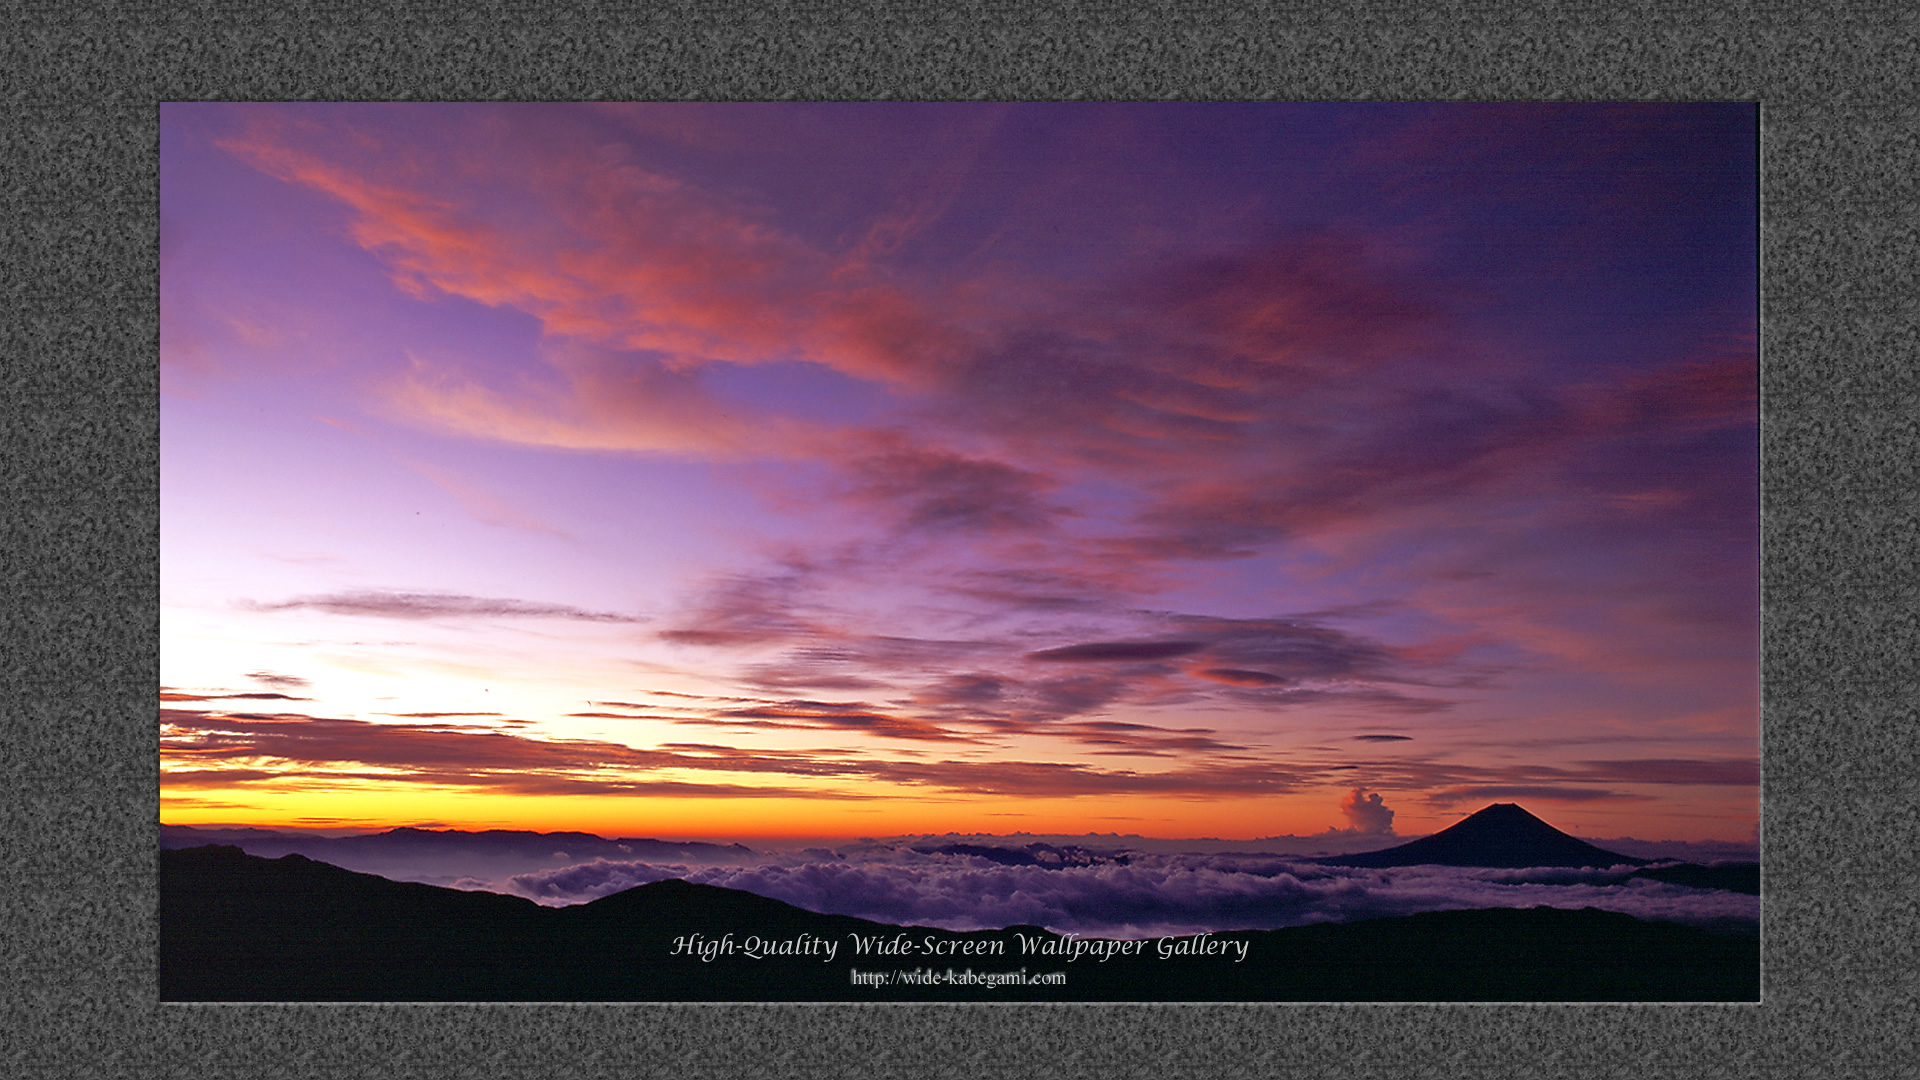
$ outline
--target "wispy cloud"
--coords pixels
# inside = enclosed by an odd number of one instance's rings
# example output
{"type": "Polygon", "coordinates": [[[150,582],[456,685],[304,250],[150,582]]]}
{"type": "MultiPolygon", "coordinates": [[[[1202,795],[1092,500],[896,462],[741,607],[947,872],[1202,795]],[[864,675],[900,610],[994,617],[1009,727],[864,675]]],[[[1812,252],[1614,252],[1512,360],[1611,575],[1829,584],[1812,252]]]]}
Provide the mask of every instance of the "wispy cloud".
{"type": "Polygon", "coordinates": [[[857,774],[855,767],[801,754],[686,753],[639,749],[605,741],[540,739],[473,724],[394,724],[296,714],[206,713],[162,709],[163,787],[220,787],[266,781],[301,784],[363,780],[471,787],[519,795],[646,794],[752,798],[777,797],[862,798],[858,792],[790,788],[775,784],[704,783],[657,775],[661,770],[684,769],[815,777],[857,774]]]}
{"type": "Polygon", "coordinates": [[[921,444],[898,432],[875,432],[859,440],[863,445],[843,466],[847,478],[839,493],[844,500],[887,508],[902,528],[940,532],[1022,532],[1042,530],[1065,511],[1047,502],[1045,495],[1053,483],[1043,475],[996,460],[972,457],[921,444]]]}
{"type": "Polygon", "coordinates": [[[1204,647],[1204,643],[1195,641],[1148,641],[1144,642],[1097,642],[1058,647],[1026,654],[1029,660],[1069,662],[1129,662],[1163,660],[1194,653],[1204,647]]]}
{"type": "Polygon", "coordinates": [[[1460,787],[1428,792],[1425,800],[1432,805],[1445,807],[1458,805],[1462,803],[1479,804],[1491,799],[1498,800],[1538,799],[1560,802],[1585,802],[1634,798],[1616,791],[1589,787],[1508,784],[1460,787]]]}
{"type": "Polygon", "coordinates": [[[188,691],[162,687],[158,699],[167,702],[201,702],[225,700],[260,700],[305,701],[312,699],[275,692],[208,693],[188,691]]]}
{"type": "Polygon", "coordinates": [[[810,575],[805,568],[788,568],[782,573],[762,575],[735,575],[709,586],[688,613],[676,620],[678,624],[659,631],[660,638],[671,643],[698,646],[748,646],[825,636],[832,632],[821,622],[804,614],[802,597],[810,575]]]}
{"type": "Polygon", "coordinates": [[[405,619],[521,618],[560,619],[606,623],[642,623],[644,618],[620,613],[592,611],[568,605],[533,602],[507,598],[489,598],[450,593],[365,590],[316,595],[275,602],[244,601],[242,605],[258,611],[309,610],[337,615],[405,619]]]}
{"type": "MultiPolygon", "coordinates": [[[[721,748],[641,749],[604,741],[538,739],[484,725],[382,723],[294,714],[211,713],[162,709],[164,787],[381,778],[392,783],[455,784],[518,794],[704,793],[715,797],[880,797],[872,789],[697,784],[653,775],[665,770],[693,770],[888,784],[911,790],[1022,797],[1063,797],[1172,792],[1202,798],[1290,790],[1311,773],[1270,764],[1231,763],[1188,765],[1151,773],[1058,762],[970,760],[914,761],[830,751],[721,748]]],[[[854,731],[907,740],[967,741],[936,729],[918,729],[895,718],[806,703],[734,717],[723,726],[854,731]]],[[[1117,730],[1084,729],[1079,736],[1109,742],[1138,741],[1150,746],[1202,739],[1200,735],[1123,727],[1117,730]]]]}
{"type": "Polygon", "coordinates": [[[808,701],[791,701],[780,704],[721,710],[708,719],[699,722],[728,726],[758,726],[776,728],[826,730],[849,730],[888,738],[931,741],[976,741],[934,725],[908,717],[893,715],[857,704],[808,701]]]}
{"type": "Polygon", "coordinates": [[[406,464],[453,496],[471,517],[486,524],[512,528],[548,535],[565,540],[575,539],[570,534],[543,521],[531,513],[486,490],[453,470],[430,462],[409,459],[406,464]]]}

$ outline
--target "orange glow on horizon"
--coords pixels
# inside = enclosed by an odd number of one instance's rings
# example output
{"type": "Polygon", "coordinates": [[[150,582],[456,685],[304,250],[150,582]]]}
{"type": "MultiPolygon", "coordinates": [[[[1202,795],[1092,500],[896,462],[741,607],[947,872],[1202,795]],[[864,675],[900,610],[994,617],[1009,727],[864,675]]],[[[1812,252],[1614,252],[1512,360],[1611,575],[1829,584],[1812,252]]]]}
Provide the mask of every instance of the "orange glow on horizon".
{"type": "MultiPolygon", "coordinates": [[[[1337,808],[1345,790],[1326,789],[1260,799],[1179,800],[1151,797],[1010,800],[965,796],[823,800],[784,797],[740,798],[529,796],[418,785],[341,785],[328,790],[277,792],[241,789],[195,789],[191,795],[162,793],[162,823],[174,825],[248,825],[260,828],[356,828],[373,831],[409,826],[475,831],[495,829],[731,842],[743,839],[835,839],[930,834],[1117,834],[1162,839],[1254,840],[1281,836],[1307,837],[1348,828],[1337,808]]],[[[1577,835],[1746,842],[1755,806],[1750,797],[1730,793],[1683,823],[1660,811],[1658,802],[1650,799],[1627,812],[1596,813],[1588,807],[1521,800],[1551,825],[1577,835]]],[[[1484,803],[1421,811],[1414,798],[1389,798],[1396,814],[1392,833],[1379,834],[1385,841],[1423,836],[1447,827],[1484,803]]]]}

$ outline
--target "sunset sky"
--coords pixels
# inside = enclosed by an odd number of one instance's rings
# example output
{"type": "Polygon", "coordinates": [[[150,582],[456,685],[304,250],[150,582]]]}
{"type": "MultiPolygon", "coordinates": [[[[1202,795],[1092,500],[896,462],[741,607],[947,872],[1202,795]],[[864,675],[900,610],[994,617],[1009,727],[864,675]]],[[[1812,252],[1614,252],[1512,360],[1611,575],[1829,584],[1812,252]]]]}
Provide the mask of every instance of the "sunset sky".
{"type": "Polygon", "coordinates": [[[179,824],[560,829],[691,838],[1037,832],[1244,838],[1340,830],[1420,836],[1492,802],[1515,802],[1577,835],[1749,841],[1758,823],[1757,115],[1752,105],[173,105],[162,107],[162,820],[179,824]]]}

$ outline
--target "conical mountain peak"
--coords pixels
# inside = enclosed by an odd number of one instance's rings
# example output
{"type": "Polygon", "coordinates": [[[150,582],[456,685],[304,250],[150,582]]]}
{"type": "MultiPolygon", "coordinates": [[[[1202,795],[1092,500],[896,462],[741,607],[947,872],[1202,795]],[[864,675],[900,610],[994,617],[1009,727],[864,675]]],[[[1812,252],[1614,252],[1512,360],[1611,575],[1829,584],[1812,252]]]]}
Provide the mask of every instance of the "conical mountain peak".
{"type": "Polygon", "coordinates": [[[1510,836],[1567,836],[1515,803],[1494,803],[1434,835],[1438,836],[1477,837],[1510,836]]]}
{"type": "Polygon", "coordinates": [[[1494,803],[1436,834],[1380,851],[1322,860],[1326,864],[1365,867],[1436,865],[1511,868],[1543,866],[1569,867],[1641,864],[1642,860],[1604,850],[1566,834],[1514,803],[1494,803]]]}

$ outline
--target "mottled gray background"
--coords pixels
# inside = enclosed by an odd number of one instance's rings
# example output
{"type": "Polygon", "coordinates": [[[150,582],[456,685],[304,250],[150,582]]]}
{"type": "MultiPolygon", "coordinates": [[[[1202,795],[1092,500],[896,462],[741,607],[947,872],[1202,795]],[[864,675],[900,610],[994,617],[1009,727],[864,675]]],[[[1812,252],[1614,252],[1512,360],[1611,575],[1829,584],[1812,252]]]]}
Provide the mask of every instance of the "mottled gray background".
{"type": "Polygon", "coordinates": [[[1261,8],[1215,4],[791,4],[778,9],[663,3],[613,15],[568,3],[375,3],[81,5],[34,0],[0,20],[6,141],[0,160],[6,229],[0,525],[4,916],[0,1069],[12,1076],[436,1076],[663,1075],[1086,1076],[1886,1076],[1913,1066],[1920,980],[1919,745],[1920,367],[1915,220],[1920,106],[1900,67],[1920,52],[1914,5],[1568,3],[1537,6],[1361,3],[1261,8]],[[495,99],[1731,98],[1763,102],[1763,388],[1765,1003],[1759,1006],[159,1006],[154,969],[157,627],[157,101],[194,99],[495,99]]]}

